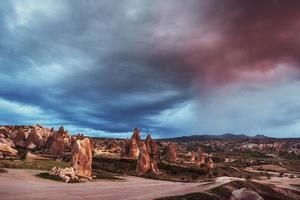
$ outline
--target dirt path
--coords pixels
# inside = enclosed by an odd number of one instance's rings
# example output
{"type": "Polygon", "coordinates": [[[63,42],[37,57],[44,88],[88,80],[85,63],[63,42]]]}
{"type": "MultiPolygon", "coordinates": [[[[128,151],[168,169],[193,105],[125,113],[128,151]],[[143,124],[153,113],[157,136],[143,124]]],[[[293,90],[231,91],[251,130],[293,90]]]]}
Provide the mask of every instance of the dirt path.
{"type": "Polygon", "coordinates": [[[62,199],[66,200],[69,199],[75,200],[80,199],[105,199],[109,200],[118,199],[125,199],[129,200],[138,199],[151,199],[165,196],[178,195],[187,193],[204,191],[220,185],[231,180],[227,178],[223,179],[218,179],[214,182],[198,183],[184,183],[153,180],[135,177],[127,176],[125,181],[98,180],[94,182],[71,184],[44,179],[34,176],[40,172],[35,170],[13,169],[8,169],[8,173],[4,173],[0,175],[0,199],[10,200],[21,199],[41,199],[45,200],[51,199],[55,200],[62,199]]]}

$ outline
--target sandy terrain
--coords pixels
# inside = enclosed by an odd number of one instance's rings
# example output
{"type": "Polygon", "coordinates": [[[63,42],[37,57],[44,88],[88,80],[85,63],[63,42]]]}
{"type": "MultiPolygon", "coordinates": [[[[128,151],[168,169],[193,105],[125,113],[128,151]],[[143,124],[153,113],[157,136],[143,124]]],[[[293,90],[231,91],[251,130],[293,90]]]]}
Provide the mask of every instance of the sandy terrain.
{"type": "Polygon", "coordinates": [[[125,181],[98,180],[94,182],[71,184],[44,179],[34,176],[40,172],[35,170],[13,169],[7,169],[9,173],[4,173],[0,175],[0,199],[10,200],[15,199],[51,199],[55,200],[62,199],[108,199],[151,199],[164,196],[176,195],[206,190],[231,180],[226,179],[226,180],[221,179],[212,183],[181,183],[153,180],[128,176],[125,181]]]}

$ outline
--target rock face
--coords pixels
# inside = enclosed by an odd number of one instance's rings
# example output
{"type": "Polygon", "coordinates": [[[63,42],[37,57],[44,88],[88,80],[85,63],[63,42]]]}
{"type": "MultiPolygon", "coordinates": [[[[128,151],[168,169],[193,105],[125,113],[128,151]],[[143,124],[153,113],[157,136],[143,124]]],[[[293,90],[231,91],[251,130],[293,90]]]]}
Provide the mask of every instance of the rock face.
{"type": "Polygon", "coordinates": [[[41,148],[46,146],[48,139],[52,134],[51,130],[42,126],[38,125],[36,125],[32,127],[30,132],[26,140],[25,145],[28,149],[41,148]]]}
{"type": "Polygon", "coordinates": [[[148,152],[151,159],[154,160],[159,160],[160,154],[159,156],[159,151],[158,146],[154,140],[152,139],[150,134],[148,134],[146,138],[145,142],[147,149],[148,152]]]}
{"type": "Polygon", "coordinates": [[[136,128],[135,128],[132,136],[129,142],[129,157],[134,158],[136,159],[139,155],[140,149],[139,151],[140,140],[141,142],[140,135],[140,130],[136,128]]]}
{"type": "Polygon", "coordinates": [[[25,130],[20,128],[21,129],[19,129],[15,132],[14,132],[12,137],[14,142],[17,147],[26,147],[26,140],[29,134],[29,133],[26,132],[26,128],[25,130]]]}
{"type": "Polygon", "coordinates": [[[157,165],[157,162],[153,160],[151,160],[151,165],[150,163],[151,169],[151,173],[152,173],[156,175],[158,175],[160,172],[157,165]]]}
{"type": "Polygon", "coordinates": [[[87,138],[81,140],[79,139],[77,139],[73,147],[71,154],[71,161],[70,166],[74,168],[78,176],[80,176],[86,178],[91,179],[92,173],[92,146],[90,140],[87,138]]]}
{"type": "Polygon", "coordinates": [[[17,155],[17,151],[9,146],[9,145],[1,143],[0,144],[0,151],[1,155],[5,157],[8,156],[15,156],[17,155]]]}
{"type": "Polygon", "coordinates": [[[65,168],[53,167],[50,172],[49,174],[56,177],[60,178],[61,180],[68,183],[69,182],[71,183],[75,182],[79,182],[79,178],[73,167],[67,168],[65,168]]]}
{"type": "Polygon", "coordinates": [[[177,157],[175,144],[173,143],[169,143],[166,148],[164,158],[167,162],[173,163],[176,162],[177,157]]]}
{"type": "Polygon", "coordinates": [[[10,147],[15,148],[15,144],[14,143],[11,139],[7,138],[0,137],[0,143],[6,144],[10,147]]]}
{"type": "Polygon", "coordinates": [[[141,142],[140,145],[140,151],[137,162],[137,166],[136,170],[138,174],[138,175],[142,175],[146,173],[150,170],[151,166],[151,163],[150,156],[149,156],[147,148],[144,142],[141,142]]]}
{"type": "Polygon", "coordinates": [[[231,200],[264,200],[260,195],[253,191],[249,190],[245,188],[241,188],[243,189],[240,189],[233,191],[231,196],[230,199],[231,200]]]}
{"type": "Polygon", "coordinates": [[[121,152],[121,156],[124,157],[128,156],[130,151],[130,149],[129,140],[127,139],[125,140],[124,140],[121,152]]]}

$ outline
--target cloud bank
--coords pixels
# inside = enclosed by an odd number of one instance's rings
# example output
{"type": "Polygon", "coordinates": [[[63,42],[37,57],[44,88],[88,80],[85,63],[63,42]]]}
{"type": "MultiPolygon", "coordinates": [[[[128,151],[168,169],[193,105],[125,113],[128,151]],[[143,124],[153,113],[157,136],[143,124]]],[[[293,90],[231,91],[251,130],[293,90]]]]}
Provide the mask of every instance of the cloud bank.
{"type": "Polygon", "coordinates": [[[136,0],[122,1],[41,1],[36,0],[0,2],[0,124],[22,124],[39,123],[49,126],[58,126],[63,124],[72,132],[84,132],[89,135],[126,137],[133,127],[141,127],[144,133],[150,132],[157,137],[169,137],[188,134],[213,133],[217,134],[228,132],[296,137],[300,137],[300,100],[298,96],[300,83],[300,40],[298,36],[300,31],[300,2],[291,0],[283,1],[270,0],[264,1],[250,1],[230,0],[225,2],[215,1],[153,1],[149,2],[136,0]]]}

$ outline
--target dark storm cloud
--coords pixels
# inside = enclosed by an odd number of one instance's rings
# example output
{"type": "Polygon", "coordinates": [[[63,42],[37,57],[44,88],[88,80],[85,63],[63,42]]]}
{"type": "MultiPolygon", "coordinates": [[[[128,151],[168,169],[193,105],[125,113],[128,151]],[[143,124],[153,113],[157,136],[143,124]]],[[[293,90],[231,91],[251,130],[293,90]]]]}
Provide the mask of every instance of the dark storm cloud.
{"type": "MultiPolygon", "coordinates": [[[[217,86],[223,87],[230,83],[253,82],[264,80],[265,76],[272,80],[282,73],[281,68],[277,70],[279,65],[283,65],[283,73],[298,78],[300,42],[297,36],[299,32],[299,1],[272,1],[267,1],[148,1],[59,1],[55,3],[51,1],[19,1],[1,2],[0,11],[0,96],[3,104],[9,107],[0,122],[9,123],[8,118],[14,118],[13,123],[43,123],[49,125],[67,124],[71,127],[88,128],[115,133],[126,132],[135,127],[140,127],[147,131],[158,132],[165,135],[193,131],[201,132],[201,129],[193,128],[194,118],[204,119],[212,110],[198,112],[195,102],[204,101],[217,86]],[[23,113],[14,114],[20,103],[26,108],[23,113]],[[188,125],[177,126],[178,122],[184,120],[181,116],[185,116],[188,125]]],[[[206,130],[212,130],[215,125],[212,118],[207,124],[212,124],[206,130]]],[[[298,115],[291,114],[291,122],[295,122],[298,115]]],[[[233,123],[235,119],[229,117],[226,123],[233,123]]],[[[267,125],[278,119],[270,119],[267,125]]],[[[243,113],[243,104],[239,107],[243,113]]]]}

